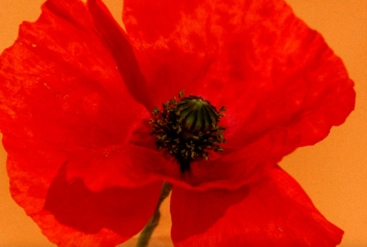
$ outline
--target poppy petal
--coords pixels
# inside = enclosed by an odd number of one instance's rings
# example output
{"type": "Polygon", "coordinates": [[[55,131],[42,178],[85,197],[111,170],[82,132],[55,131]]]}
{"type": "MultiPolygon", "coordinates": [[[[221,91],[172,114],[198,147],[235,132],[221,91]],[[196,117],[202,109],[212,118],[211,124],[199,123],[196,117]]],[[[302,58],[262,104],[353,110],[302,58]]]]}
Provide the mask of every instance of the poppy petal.
{"type": "Polygon", "coordinates": [[[224,152],[208,162],[198,162],[194,167],[190,183],[199,187],[235,188],[261,177],[264,170],[279,162],[281,158],[299,147],[317,143],[327,136],[331,127],[342,124],[354,108],[355,98],[353,83],[349,78],[343,63],[327,45],[321,35],[311,29],[294,15],[288,5],[282,0],[225,1],[217,0],[195,1],[177,1],[173,3],[163,0],[148,2],[125,0],[124,20],[134,48],[154,98],[155,104],[159,105],[183,89],[187,89],[187,93],[202,96],[218,107],[224,105],[227,109],[223,124],[226,128],[224,135],[228,143],[223,146],[224,152]]]}
{"type": "Polygon", "coordinates": [[[197,247],[204,246],[251,246],[255,247],[272,246],[292,247],[296,246],[305,247],[332,247],[340,243],[343,231],[327,221],[317,210],[297,182],[279,168],[273,168],[263,179],[253,184],[232,191],[221,189],[216,189],[203,192],[187,190],[175,187],[172,192],[171,203],[172,229],[172,238],[175,246],[179,247],[183,246],[188,247],[193,246],[197,247]]]}
{"type": "Polygon", "coordinates": [[[125,0],[123,17],[126,28],[142,71],[146,78],[149,90],[154,103],[157,106],[176,95],[184,89],[190,94],[206,96],[215,91],[208,88],[208,92],[200,92],[203,94],[198,94],[199,91],[194,89],[206,87],[210,83],[204,80],[211,65],[216,59],[218,54],[217,49],[217,41],[212,34],[211,25],[206,19],[209,9],[198,9],[198,16],[195,16],[195,12],[200,4],[206,1],[177,1],[173,2],[162,0],[151,2],[146,2],[130,0],[125,0]],[[203,25],[207,27],[203,29],[203,25]]]}
{"type": "Polygon", "coordinates": [[[141,112],[145,113],[144,108],[136,103],[125,86],[110,50],[106,49],[104,42],[96,31],[91,17],[83,3],[74,0],[62,1],[63,2],[50,0],[43,7],[43,15],[34,23],[23,23],[20,28],[19,37],[12,47],[4,51],[1,57],[0,69],[1,89],[1,129],[4,134],[11,133],[24,142],[41,142],[50,147],[56,146],[60,149],[78,149],[99,147],[126,142],[130,129],[141,117],[141,112]]]}
{"type": "Polygon", "coordinates": [[[165,167],[171,167],[173,164],[168,163],[164,157],[157,151],[132,145],[127,145],[123,146],[111,146],[78,153],[76,156],[71,158],[67,161],[65,171],[67,180],[70,182],[75,179],[81,178],[89,190],[97,192],[112,187],[118,187],[129,188],[140,187],[158,181],[162,181],[162,173],[165,174],[171,170],[165,170],[165,167]]]}
{"type": "Polygon", "coordinates": [[[60,246],[70,247],[85,246],[101,246],[112,247],[127,240],[140,231],[148,221],[153,213],[160,193],[161,183],[158,182],[135,188],[112,187],[98,192],[91,191],[86,187],[81,179],[75,179],[69,182],[66,177],[65,167],[62,167],[51,183],[42,177],[32,177],[18,169],[17,165],[30,157],[25,155],[14,159],[10,156],[8,160],[8,165],[12,195],[19,205],[23,207],[28,215],[36,222],[50,241],[60,246]]]}
{"type": "Polygon", "coordinates": [[[137,101],[145,105],[150,112],[154,106],[151,100],[150,95],[147,90],[145,79],[141,72],[137,61],[131,46],[126,38],[125,33],[119,25],[114,19],[109,11],[102,1],[98,0],[88,0],[87,4],[92,16],[94,23],[110,50],[115,60],[123,78],[128,88],[137,101]]]}
{"type": "MultiPolygon", "coordinates": [[[[67,226],[62,226],[62,210],[54,207],[56,198],[55,193],[60,196],[63,183],[59,185],[54,181],[60,181],[61,168],[71,159],[88,150],[127,143],[132,127],[140,123],[142,116],[147,114],[145,108],[136,102],[126,87],[111,51],[96,27],[92,17],[87,8],[81,1],[75,0],[56,1],[50,0],[43,5],[41,17],[34,23],[25,22],[21,25],[18,38],[12,47],[4,51],[0,58],[0,128],[3,134],[3,144],[8,153],[7,167],[11,185],[12,196],[40,226],[45,234],[54,242],[64,246],[74,242],[76,246],[81,246],[85,240],[87,246],[93,246],[92,242],[106,246],[111,246],[129,237],[148,221],[155,204],[160,185],[155,182],[151,189],[145,186],[134,190],[129,183],[130,189],[119,188],[107,193],[104,187],[94,189],[99,191],[90,191],[87,186],[78,181],[78,196],[85,196],[92,203],[100,204],[101,209],[96,205],[94,213],[110,204],[113,197],[126,193],[126,198],[136,197],[147,198],[147,205],[139,207],[142,211],[146,210],[148,214],[136,215],[137,223],[129,228],[123,227],[116,232],[115,225],[124,226],[124,222],[114,222],[106,212],[100,212],[101,217],[94,222],[99,228],[93,228],[95,234],[87,233],[87,228],[83,233],[83,227],[78,228],[71,223],[67,226]],[[54,215],[44,209],[45,202],[54,215]],[[107,202],[98,201],[101,198],[107,202]],[[56,229],[61,229],[58,235],[56,229]]],[[[142,204],[142,198],[134,201],[119,201],[117,206],[142,204]]],[[[121,178],[120,185],[128,179],[121,178]]]]}

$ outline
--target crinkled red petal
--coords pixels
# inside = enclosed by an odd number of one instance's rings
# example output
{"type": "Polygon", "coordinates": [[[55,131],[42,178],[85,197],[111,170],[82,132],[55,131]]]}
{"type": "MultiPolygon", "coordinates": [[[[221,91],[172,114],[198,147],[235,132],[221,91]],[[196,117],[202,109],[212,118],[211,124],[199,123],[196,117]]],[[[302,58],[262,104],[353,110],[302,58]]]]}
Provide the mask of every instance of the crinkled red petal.
{"type": "Polygon", "coordinates": [[[132,48],[127,39],[124,32],[114,19],[109,11],[102,1],[98,0],[88,0],[87,4],[91,13],[94,23],[99,32],[102,36],[104,41],[111,51],[127,87],[135,98],[138,101],[146,106],[149,112],[151,111],[154,106],[146,87],[146,82],[144,77],[141,72],[132,48]]]}
{"type": "MultiPolygon", "coordinates": [[[[48,239],[59,246],[70,247],[88,246],[95,247],[99,246],[108,247],[113,247],[127,240],[140,231],[148,221],[153,213],[157,203],[162,183],[156,182],[140,187],[131,188],[111,187],[97,192],[89,190],[81,179],[67,180],[65,167],[61,167],[54,178],[48,173],[44,176],[32,177],[26,172],[19,168],[19,164],[26,162],[33,163],[35,153],[29,152],[15,156],[8,156],[8,167],[11,185],[11,192],[13,197],[26,212],[39,226],[48,239]]],[[[52,157],[57,163],[57,156],[52,157]]]]}
{"type": "Polygon", "coordinates": [[[279,246],[286,247],[315,247],[330,247],[338,245],[344,232],[326,220],[317,210],[297,182],[282,170],[274,167],[263,179],[253,184],[231,191],[220,189],[209,190],[205,192],[191,191],[175,187],[172,192],[171,203],[172,227],[172,238],[175,246],[182,247],[224,246],[229,247],[245,246],[258,247],[266,246],[273,247],[279,246]]]}
{"type": "Polygon", "coordinates": [[[321,35],[307,27],[302,21],[295,17],[290,8],[281,0],[231,0],[177,1],[173,2],[162,0],[151,2],[125,0],[124,20],[143,72],[146,76],[154,102],[159,106],[183,89],[189,94],[200,95],[218,107],[224,105],[227,109],[223,123],[227,128],[224,134],[228,144],[223,145],[224,151],[215,161],[201,162],[194,166],[192,179],[190,183],[198,186],[236,188],[261,175],[262,172],[298,147],[315,144],[327,136],[332,126],[342,124],[354,107],[355,95],[351,81],[342,62],[326,44],[321,35]]]}
{"type": "MultiPolygon", "coordinates": [[[[212,35],[212,29],[216,27],[213,23],[207,20],[210,9],[197,9],[201,3],[205,6],[205,1],[178,1],[172,2],[163,0],[142,2],[143,1],[126,0],[124,3],[124,22],[141,68],[144,75],[146,77],[149,90],[154,103],[157,106],[176,95],[184,89],[190,94],[209,96],[213,88],[208,88],[209,82],[205,80],[212,65],[216,61],[218,53],[216,37],[212,35]],[[209,91],[195,90],[205,88],[209,91]]],[[[214,97],[205,97],[209,100],[214,97]]]]}
{"type": "MultiPolygon", "coordinates": [[[[76,173],[70,164],[64,171],[60,169],[87,151],[117,145],[127,145],[133,127],[140,123],[142,116],[147,114],[145,108],[132,97],[124,82],[125,77],[117,67],[114,51],[105,39],[107,34],[98,32],[94,18],[83,3],[77,0],[68,0],[62,1],[50,0],[43,5],[41,17],[34,23],[23,23],[20,28],[19,37],[13,46],[5,51],[0,57],[0,128],[4,137],[3,142],[8,154],[8,169],[13,197],[40,226],[45,234],[54,242],[64,246],[96,246],[111,246],[121,242],[137,232],[149,219],[156,202],[160,185],[154,182],[151,188],[138,180],[134,186],[127,176],[135,172],[118,173],[119,187],[124,185],[130,189],[116,188],[109,191],[102,182],[97,189],[95,183],[83,185],[78,179],[76,195],[70,192],[70,197],[77,196],[86,200],[74,206],[77,213],[86,209],[87,202],[93,204],[93,214],[101,209],[100,215],[91,226],[94,234],[74,224],[79,220],[70,208],[63,211],[55,205],[64,185],[62,172],[76,173]],[[111,208],[111,212],[105,212],[107,207],[111,206],[112,198],[125,197],[124,201],[118,198],[116,206],[111,208]],[[132,220],[122,221],[125,216],[135,218],[137,223],[132,220]],[[127,207],[131,207],[132,212],[121,212],[127,207]],[[141,212],[135,216],[135,211],[134,207],[138,207],[141,212]],[[71,214],[75,216],[75,221],[70,219],[71,214]],[[44,207],[46,201],[48,206],[47,211],[44,207]],[[122,226],[117,232],[117,226],[122,226]]],[[[85,174],[81,178],[101,178],[98,170],[84,170],[85,174]]],[[[65,205],[72,201],[65,194],[65,205]]],[[[87,213],[82,217],[93,217],[87,213]]]]}
{"type": "Polygon", "coordinates": [[[157,151],[141,147],[130,145],[124,145],[122,146],[111,146],[93,150],[82,152],[67,161],[65,170],[67,180],[70,182],[75,179],[82,178],[88,189],[96,192],[113,187],[117,187],[132,188],[144,186],[159,181],[163,178],[160,174],[165,167],[174,167],[174,164],[168,163],[162,155],[157,151]]]}
{"type": "Polygon", "coordinates": [[[110,187],[101,191],[97,192],[90,191],[84,184],[82,179],[76,179],[68,182],[66,178],[66,171],[62,168],[59,173],[52,183],[48,191],[44,208],[44,211],[40,212],[42,216],[38,222],[43,230],[43,232],[52,241],[62,246],[114,246],[129,239],[143,229],[153,214],[159,197],[162,184],[158,182],[148,184],[143,187],[126,188],[120,187],[110,187]]]}
{"type": "Polygon", "coordinates": [[[22,23],[18,39],[13,46],[5,51],[1,57],[1,130],[6,135],[15,135],[22,141],[24,146],[31,142],[38,145],[44,144],[49,148],[57,148],[65,152],[72,150],[95,148],[117,144],[126,143],[130,134],[130,129],[141,119],[144,108],[136,103],[126,88],[110,51],[106,47],[101,37],[96,31],[92,19],[85,6],[79,1],[70,0],[66,1],[48,1],[43,8],[43,14],[36,23],[22,23]]]}

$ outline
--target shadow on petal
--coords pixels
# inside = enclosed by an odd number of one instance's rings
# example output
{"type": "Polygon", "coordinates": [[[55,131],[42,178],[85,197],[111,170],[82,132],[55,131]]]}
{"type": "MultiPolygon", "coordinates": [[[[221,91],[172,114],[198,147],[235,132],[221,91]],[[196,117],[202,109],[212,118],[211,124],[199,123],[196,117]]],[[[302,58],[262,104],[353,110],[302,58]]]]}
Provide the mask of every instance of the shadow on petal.
{"type": "Polygon", "coordinates": [[[275,167],[269,171],[265,177],[257,182],[235,190],[208,190],[206,193],[182,189],[173,191],[171,203],[172,227],[172,239],[175,247],[223,246],[280,247],[334,247],[340,243],[343,235],[343,231],[325,219],[314,206],[307,195],[296,181],[279,167],[275,167]]]}
{"type": "Polygon", "coordinates": [[[228,196],[228,190],[222,189],[214,189],[206,191],[192,191],[179,188],[174,188],[171,199],[171,214],[173,219],[172,224],[172,237],[175,242],[179,242],[189,237],[194,233],[197,234],[204,233],[216,223],[221,218],[225,215],[227,209],[236,204],[244,200],[249,195],[250,189],[248,186],[244,186],[239,189],[232,196],[228,196]],[[179,229],[179,233],[175,230],[179,229]]]}
{"type": "Polygon", "coordinates": [[[66,178],[66,169],[64,165],[60,170],[50,187],[46,198],[45,209],[51,212],[60,223],[74,228],[82,232],[89,234],[93,234],[97,233],[103,228],[107,228],[123,236],[131,237],[140,231],[150,218],[153,213],[160,193],[161,183],[157,182],[144,187],[132,188],[111,187],[98,192],[93,192],[87,189],[81,178],[68,182],[66,178]]]}

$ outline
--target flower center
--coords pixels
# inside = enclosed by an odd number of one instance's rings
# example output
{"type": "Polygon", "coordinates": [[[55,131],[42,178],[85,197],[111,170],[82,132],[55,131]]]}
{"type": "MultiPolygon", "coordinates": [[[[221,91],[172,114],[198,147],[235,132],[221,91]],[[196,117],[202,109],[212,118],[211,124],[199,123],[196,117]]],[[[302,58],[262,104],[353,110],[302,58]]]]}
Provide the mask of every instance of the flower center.
{"type": "Polygon", "coordinates": [[[182,173],[190,170],[190,163],[198,158],[203,158],[207,160],[209,156],[209,150],[216,152],[224,151],[220,145],[225,142],[223,135],[224,127],[218,125],[220,118],[224,116],[222,113],[226,110],[222,106],[219,111],[207,101],[200,97],[191,95],[183,98],[184,90],[178,95],[178,99],[175,97],[163,104],[163,109],[161,110],[156,107],[152,113],[153,117],[150,122],[152,125],[153,131],[150,133],[156,135],[156,144],[158,149],[165,149],[176,158],[180,165],[180,169],[182,173]]]}

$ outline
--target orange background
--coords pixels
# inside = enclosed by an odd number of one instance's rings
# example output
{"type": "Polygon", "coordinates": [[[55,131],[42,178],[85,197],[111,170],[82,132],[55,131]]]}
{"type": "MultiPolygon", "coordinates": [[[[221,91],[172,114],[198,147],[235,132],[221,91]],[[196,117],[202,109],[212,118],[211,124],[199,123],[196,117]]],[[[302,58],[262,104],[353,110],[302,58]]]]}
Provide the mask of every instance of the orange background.
{"type": "MultiPolygon", "coordinates": [[[[341,247],[367,247],[367,128],[365,127],[367,120],[367,0],[287,0],[297,15],[307,22],[309,26],[323,34],[327,42],[344,61],[349,72],[356,85],[357,99],[356,109],[351,115],[343,126],[332,129],[331,133],[327,139],[313,147],[302,148],[287,157],[281,162],[281,166],[291,173],[300,183],[307,192],[321,212],[332,222],[346,231],[341,247]]],[[[8,191],[8,179],[6,175],[5,164],[6,154],[2,148],[0,154],[0,247],[10,247],[37,246],[44,247],[55,246],[47,241],[38,228],[19,206],[14,203],[8,191]]],[[[13,43],[17,35],[18,26],[23,20],[34,21],[40,14],[40,6],[43,0],[0,0],[0,52],[13,43]]],[[[163,206],[164,215],[162,223],[153,236],[152,246],[172,246],[169,239],[169,232],[170,224],[168,210],[168,201],[163,206]]],[[[121,0],[104,0],[117,19],[121,20],[121,0]]],[[[135,238],[120,246],[134,246],[135,238]]]]}

